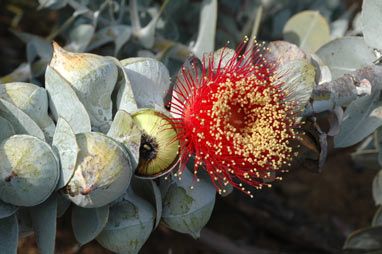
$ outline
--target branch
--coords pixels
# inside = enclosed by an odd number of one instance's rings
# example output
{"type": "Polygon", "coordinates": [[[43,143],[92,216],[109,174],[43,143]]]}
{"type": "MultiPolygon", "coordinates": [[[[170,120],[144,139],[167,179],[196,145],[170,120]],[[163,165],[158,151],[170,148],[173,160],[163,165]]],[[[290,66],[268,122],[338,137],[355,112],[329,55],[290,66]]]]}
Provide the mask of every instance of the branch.
{"type": "Polygon", "coordinates": [[[310,100],[301,116],[310,116],[327,110],[331,110],[336,106],[340,106],[348,104],[362,95],[369,95],[373,92],[379,92],[382,88],[382,66],[376,65],[371,65],[355,71],[337,79],[329,82],[324,83],[315,87],[310,100]]]}

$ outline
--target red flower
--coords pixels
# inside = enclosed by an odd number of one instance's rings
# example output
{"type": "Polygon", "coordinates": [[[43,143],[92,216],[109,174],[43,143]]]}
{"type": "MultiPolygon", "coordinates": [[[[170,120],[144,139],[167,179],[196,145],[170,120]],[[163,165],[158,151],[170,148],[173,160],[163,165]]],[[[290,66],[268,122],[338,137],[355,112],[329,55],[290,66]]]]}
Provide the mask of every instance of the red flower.
{"type": "Polygon", "coordinates": [[[225,47],[221,55],[215,60],[213,54],[203,58],[202,63],[194,57],[192,68],[183,68],[178,76],[171,104],[171,112],[175,116],[172,120],[172,127],[177,129],[178,133],[177,138],[180,142],[180,173],[184,169],[187,162],[192,155],[195,159],[194,172],[195,177],[199,166],[208,172],[219,193],[223,190],[223,186],[229,183],[248,194],[242,183],[258,188],[268,184],[262,180],[273,178],[272,172],[279,170],[284,164],[288,164],[294,154],[289,142],[296,138],[296,103],[288,99],[291,92],[282,89],[282,84],[274,73],[276,66],[267,62],[263,55],[267,52],[263,45],[254,44],[240,56],[246,44],[247,38],[233,54],[225,47]]]}

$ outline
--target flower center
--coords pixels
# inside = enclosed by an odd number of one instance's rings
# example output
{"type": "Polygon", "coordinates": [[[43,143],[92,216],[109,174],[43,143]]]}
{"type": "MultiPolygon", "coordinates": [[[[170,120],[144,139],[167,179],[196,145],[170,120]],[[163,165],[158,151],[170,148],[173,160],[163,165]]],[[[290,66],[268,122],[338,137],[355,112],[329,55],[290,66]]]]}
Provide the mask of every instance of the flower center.
{"type": "Polygon", "coordinates": [[[151,161],[156,158],[158,149],[158,145],[154,138],[144,133],[141,137],[140,155],[141,158],[148,162],[151,161]]]}
{"type": "Polygon", "coordinates": [[[241,130],[245,127],[246,119],[243,108],[238,105],[235,104],[235,105],[230,106],[230,111],[228,114],[229,117],[227,121],[228,125],[232,128],[236,129],[240,131],[241,130]]]}

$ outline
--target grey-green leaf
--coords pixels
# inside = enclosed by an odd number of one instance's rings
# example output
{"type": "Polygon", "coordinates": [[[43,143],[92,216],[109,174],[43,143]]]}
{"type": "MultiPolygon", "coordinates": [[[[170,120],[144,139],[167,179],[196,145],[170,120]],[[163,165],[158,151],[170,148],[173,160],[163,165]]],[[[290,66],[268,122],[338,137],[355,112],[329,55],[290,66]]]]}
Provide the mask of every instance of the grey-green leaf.
{"type": "Polygon", "coordinates": [[[46,90],[36,85],[30,83],[20,82],[13,82],[0,85],[0,98],[4,99],[18,107],[20,109],[33,119],[42,130],[43,131],[47,141],[50,143],[54,132],[55,126],[53,120],[49,117],[48,112],[48,98],[46,90]]]}
{"type": "Polygon", "coordinates": [[[382,36],[380,30],[382,26],[382,22],[381,18],[382,12],[382,2],[379,0],[364,0],[362,4],[362,30],[365,42],[370,47],[378,49],[382,49],[382,36]]]}
{"type": "Polygon", "coordinates": [[[2,219],[11,216],[13,214],[17,211],[19,207],[17,206],[12,205],[4,202],[0,200],[0,219],[2,219]]]}
{"type": "Polygon", "coordinates": [[[71,205],[71,201],[65,197],[60,193],[57,193],[57,216],[58,218],[62,216],[67,210],[70,206],[71,205]]]}
{"type": "Polygon", "coordinates": [[[18,222],[19,232],[18,231],[19,237],[26,237],[33,234],[34,233],[31,216],[30,217],[30,212],[29,207],[20,207],[16,213],[18,222]]]}
{"type": "Polygon", "coordinates": [[[344,74],[349,73],[366,66],[371,64],[376,58],[371,48],[368,47],[362,37],[344,37],[339,39],[333,40],[326,44],[321,47],[316,53],[329,67],[332,73],[332,78],[336,79],[343,76],[344,74]]]}
{"type": "Polygon", "coordinates": [[[48,198],[55,188],[59,177],[59,166],[58,159],[49,145],[38,138],[28,135],[15,135],[3,140],[0,144],[0,174],[0,199],[8,203],[20,206],[34,206],[40,204],[48,198]]]}
{"type": "MultiPolygon", "coordinates": [[[[79,99],[84,105],[89,114],[91,123],[93,129],[105,133],[109,129],[112,118],[112,105],[111,96],[117,81],[118,75],[118,71],[114,62],[109,58],[93,54],[85,53],[75,53],[67,51],[62,48],[56,43],[54,43],[54,53],[51,61],[49,65],[58,74],[72,87],[79,99]]],[[[74,127],[69,118],[65,116],[65,117],[71,124],[74,127]]]]}
{"type": "Polygon", "coordinates": [[[379,206],[378,210],[376,212],[373,217],[371,225],[374,226],[382,226],[382,206],[379,206]]]}
{"type": "Polygon", "coordinates": [[[4,83],[20,81],[25,81],[30,78],[31,74],[31,70],[30,65],[29,63],[22,63],[10,73],[9,74],[2,77],[1,76],[0,83],[4,83]]]}
{"type": "Polygon", "coordinates": [[[114,62],[117,67],[118,71],[118,77],[116,86],[114,91],[113,96],[116,90],[117,91],[117,95],[113,99],[116,103],[116,108],[119,110],[123,110],[129,113],[135,112],[138,108],[131,84],[127,74],[127,72],[123,65],[122,65],[118,59],[114,58],[109,58],[114,62]]]}
{"type": "Polygon", "coordinates": [[[38,36],[31,34],[26,33],[15,30],[11,30],[13,34],[14,34],[19,38],[25,43],[31,43],[35,48],[37,53],[42,59],[49,60],[52,56],[53,52],[51,44],[42,38],[38,36]]]}
{"type": "Polygon", "coordinates": [[[90,132],[86,133],[81,133],[76,135],[76,139],[80,149],[78,154],[76,166],[74,174],[64,191],[69,199],[78,206],[89,208],[101,207],[111,202],[116,199],[124,193],[129,185],[133,173],[128,155],[125,149],[120,143],[109,137],[101,133],[95,132],[90,132]]]}
{"type": "Polygon", "coordinates": [[[43,8],[58,9],[63,7],[67,4],[68,0],[39,0],[39,8],[43,8]]]}
{"type": "Polygon", "coordinates": [[[375,177],[374,178],[372,185],[372,190],[373,198],[375,202],[376,205],[382,205],[382,170],[379,170],[379,171],[375,177]]]}
{"type": "Polygon", "coordinates": [[[312,11],[308,10],[299,13],[291,17],[285,25],[283,30],[283,34],[284,40],[288,41],[297,45],[302,49],[308,54],[313,53],[323,45],[330,40],[330,31],[329,26],[327,22],[324,17],[320,15],[319,11],[312,11]]]}
{"type": "Polygon", "coordinates": [[[199,24],[198,35],[197,39],[194,46],[193,45],[192,51],[196,56],[200,58],[204,56],[202,54],[211,52],[214,50],[217,18],[218,3],[217,0],[204,0],[201,7],[199,24]]]}
{"type": "Polygon", "coordinates": [[[138,107],[139,108],[143,108],[164,109],[164,98],[167,94],[170,84],[170,80],[169,73],[165,65],[158,61],[154,59],[148,58],[130,58],[121,60],[121,64],[125,67],[128,78],[129,78],[138,107]]]}
{"type": "Polygon", "coordinates": [[[9,121],[2,117],[0,117],[0,142],[4,139],[5,139],[15,134],[16,133],[13,127],[9,121]]]}
{"type": "Polygon", "coordinates": [[[170,179],[161,181],[160,187],[163,199],[163,212],[162,217],[163,223],[172,229],[182,233],[187,233],[196,238],[200,238],[200,231],[207,223],[211,215],[215,202],[216,189],[215,189],[208,176],[204,176],[198,181],[193,181],[193,174],[186,168],[181,175],[181,180],[180,180],[172,174],[170,179]]]}
{"type": "Polygon", "coordinates": [[[55,247],[56,228],[57,208],[57,198],[56,193],[53,193],[46,201],[39,205],[35,206],[29,208],[33,226],[33,228],[36,234],[36,242],[38,247],[41,254],[49,254],[54,253],[55,247]]]}
{"type": "Polygon", "coordinates": [[[374,131],[380,126],[382,125],[382,103],[380,97],[380,92],[375,92],[371,95],[364,96],[352,102],[347,108],[344,114],[342,126],[340,133],[334,137],[334,143],[335,147],[345,147],[350,146],[357,143],[369,135],[374,131]]]}
{"type": "Polygon", "coordinates": [[[137,168],[139,157],[139,151],[141,139],[142,132],[134,122],[130,114],[123,110],[119,110],[116,114],[113,121],[111,126],[107,134],[107,136],[111,137],[122,143],[126,147],[130,157],[133,170],[137,168]]]}
{"type": "Polygon", "coordinates": [[[13,254],[17,254],[18,238],[18,225],[17,218],[15,214],[5,218],[0,219],[0,249],[2,253],[13,254]]]}
{"type": "Polygon", "coordinates": [[[72,211],[72,224],[74,235],[77,241],[82,245],[83,245],[95,239],[105,226],[107,222],[109,214],[109,204],[101,207],[95,208],[84,208],[76,206],[73,206],[72,211]]]}
{"type": "Polygon", "coordinates": [[[45,75],[45,86],[48,92],[49,98],[49,107],[55,119],[58,120],[59,115],[63,116],[69,123],[72,127],[75,133],[88,132],[91,130],[90,119],[89,115],[87,111],[84,106],[66,80],[57,73],[52,68],[48,66],[45,75]]]}
{"type": "Polygon", "coordinates": [[[67,50],[77,52],[84,52],[93,36],[95,29],[93,25],[87,24],[81,24],[76,27],[70,31],[69,37],[71,42],[67,45],[65,47],[67,50]]]}
{"type": "Polygon", "coordinates": [[[132,186],[134,190],[137,194],[138,195],[144,198],[152,204],[156,209],[156,221],[154,226],[155,228],[158,226],[162,216],[162,198],[160,190],[156,183],[152,180],[148,179],[143,179],[135,177],[134,177],[132,181],[132,186]]]}
{"type": "Polygon", "coordinates": [[[93,49],[97,48],[107,43],[114,41],[115,45],[115,48],[114,55],[116,55],[122,46],[130,39],[132,31],[131,27],[126,25],[112,25],[99,30],[96,33],[93,37],[87,49],[89,51],[93,49]]]}
{"type": "Polygon", "coordinates": [[[316,72],[316,76],[315,80],[318,85],[321,85],[322,83],[329,82],[332,80],[332,75],[329,66],[327,66],[326,62],[325,64],[319,56],[313,53],[311,55],[311,63],[315,68],[316,72]]]}
{"type": "Polygon", "coordinates": [[[113,204],[110,208],[109,220],[106,226],[96,239],[104,247],[114,252],[122,254],[124,253],[137,254],[151,233],[153,229],[155,217],[155,212],[153,207],[146,201],[135,195],[131,188],[129,188],[126,195],[124,195],[123,199],[113,204]]]}
{"type": "Polygon", "coordinates": [[[5,100],[0,98],[0,116],[7,119],[12,125],[14,129],[17,134],[29,134],[36,137],[40,138],[42,140],[46,140],[43,132],[37,124],[25,113],[13,104],[5,100]]]}
{"type": "Polygon", "coordinates": [[[378,226],[374,227],[370,227],[359,230],[356,231],[349,235],[344,244],[344,249],[352,249],[369,250],[378,249],[382,248],[382,226],[378,226]]]}
{"type": "Polygon", "coordinates": [[[70,125],[63,117],[59,117],[57,123],[56,129],[53,138],[52,148],[56,153],[59,156],[61,165],[60,170],[60,179],[57,186],[57,190],[63,188],[69,181],[73,175],[77,159],[77,156],[79,152],[79,147],[77,143],[76,138],[74,131],[70,125]]]}

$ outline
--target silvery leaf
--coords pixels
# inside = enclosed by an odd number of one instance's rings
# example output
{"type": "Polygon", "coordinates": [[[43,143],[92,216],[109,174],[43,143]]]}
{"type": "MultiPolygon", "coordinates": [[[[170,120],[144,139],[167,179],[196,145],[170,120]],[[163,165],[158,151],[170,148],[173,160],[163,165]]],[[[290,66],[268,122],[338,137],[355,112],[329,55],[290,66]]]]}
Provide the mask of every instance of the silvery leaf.
{"type": "Polygon", "coordinates": [[[73,175],[76,164],[77,158],[79,151],[79,147],[77,143],[75,134],[69,123],[62,117],[59,117],[56,128],[53,138],[53,142],[52,145],[53,149],[59,157],[61,165],[60,170],[60,179],[57,186],[57,190],[63,188],[69,181],[73,175]]]}
{"type": "Polygon", "coordinates": [[[87,133],[81,133],[76,135],[77,143],[80,149],[78,154],[76,166],[74,174],[65,188],[66,197],[79,206],[87,208],[92,208],[104,206],[119,197],[125,192],[130,183],[131,177],[133,173],[129,159],[129,156],[122,145],[113,139],[101,133],[95,132],[89,132],[87,133]]]}
{"type": "Polygon", "coordinates": [[[148,58],[129,58],[124,60],[121,60],[121,64],[124,66],[132,88],[139,109],[140,108],[156,108],[156,105],[162,108],[164,107],[164,98],[169,90],[170,80],[168,71],[166,67],[160,62],[154,59],[148,58]]]}
{"type": "Polygon", "coordinates": [[[135,170],[138,164],[139,156],[139,150],[141,141],[141,137],[142,133],[141,131],[134,122],[130,114],[123,110],[119,110],[116,114],[113,121],[111,126],[107,134],[107,136],[111,137],[120,142],[125,146],[128,153],[129,153],[133,170],[135,170]]]}
{"type": "Polygon", "coordinates": [[[14,214],[10,216],[2,219],[0,219],[0,248],[2,252],[9,254],[17,254],[18,238],[18,227],[17,218],[15,214],[14,214]]]}
{"type": "Polygon", "coordinates": [[[95,208],[84,208],[76,206],[73,206],[72,211],[72,224],[74,235],[77,241],[82,245],[83,245],[95,239],[105,226],[107,222],[109,214],[109,204],[101,207],[95,208]]]}
{"type": "Polygon", "coordinates": [[[91,131],[90,119],[89,115],[86,109],[66,80],[50,67],[48,66],[46,71],[45,78],[45,86],[48,92],[49,98],[49,107],[56,121],[57,121],[59,116],[64,117],[69,123],[72,127],[75,133],[86,132],[91,131]]]}
{"type": "Polygon", "coordinates": [[[11,204],[21,206],[34,206],[39,204],[46,200],[54,190],[57,184],[59,176],[59,166],[58,159],[49,145],[38,138],[28,135],[14,135],[7,139],[3,140],[0,144],[0,161],[3,161],[0,165],[0,199],[11,204]]]}

